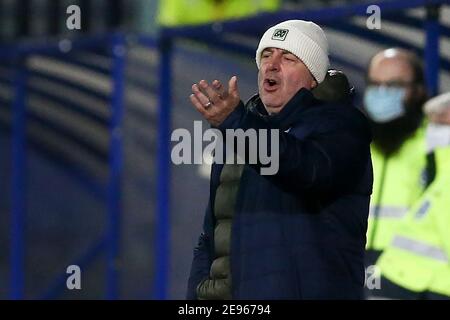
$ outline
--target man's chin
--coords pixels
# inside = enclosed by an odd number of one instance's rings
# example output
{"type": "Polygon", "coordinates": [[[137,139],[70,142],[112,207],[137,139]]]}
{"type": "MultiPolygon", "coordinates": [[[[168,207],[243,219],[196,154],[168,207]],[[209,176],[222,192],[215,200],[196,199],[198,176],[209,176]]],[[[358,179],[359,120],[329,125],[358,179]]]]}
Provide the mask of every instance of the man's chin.
{"type": "Polygon", "coordinates": [[[264,103],[264,105],[267,111],[270,115],[279,113],[283,108],[284,106],[279,105],[267,104],[264,103]]]}

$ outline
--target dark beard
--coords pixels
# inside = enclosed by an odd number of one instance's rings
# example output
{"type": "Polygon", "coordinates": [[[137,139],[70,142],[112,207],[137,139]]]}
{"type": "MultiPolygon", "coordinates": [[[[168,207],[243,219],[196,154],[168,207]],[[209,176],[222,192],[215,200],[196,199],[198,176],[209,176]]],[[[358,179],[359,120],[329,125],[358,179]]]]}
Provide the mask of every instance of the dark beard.
{"type": "Polygon", "coordinates": [[[370,119],[369,120],[371,125],[373,136],[373,145],[385,155],[391,155],[398,151],[405,141],[412,136],[422,123],[423,115],[421,108],[422,103],[419,105],[405,107],[406,111],[405,115],[399,118],[386,123],[377,123],[370,119]]]}

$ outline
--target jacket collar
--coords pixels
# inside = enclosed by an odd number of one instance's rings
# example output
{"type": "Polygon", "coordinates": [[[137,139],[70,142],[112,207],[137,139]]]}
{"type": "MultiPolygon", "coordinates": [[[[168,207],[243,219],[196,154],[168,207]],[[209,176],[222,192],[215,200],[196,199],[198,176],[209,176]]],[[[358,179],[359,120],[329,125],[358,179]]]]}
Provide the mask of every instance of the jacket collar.
{"type": "Polygon", "coordinates": [[[262,102],[258,93],[251,98],[247,104],[250,111],[256,114],[273,125],[273,126],[284,130],[290,127],[301,118],[301,114],[312,106],[317,104],[318,100],[316,100],[310,90],[302,87],[291,99],[280,112],[274,115],[269,115],[262,102]]]}

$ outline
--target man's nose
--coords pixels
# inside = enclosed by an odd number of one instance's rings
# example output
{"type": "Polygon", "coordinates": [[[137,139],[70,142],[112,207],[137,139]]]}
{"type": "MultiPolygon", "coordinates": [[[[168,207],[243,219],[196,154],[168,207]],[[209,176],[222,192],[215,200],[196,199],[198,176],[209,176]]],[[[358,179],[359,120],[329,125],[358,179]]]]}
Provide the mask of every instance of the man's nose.
{"type": "Polygon", "coordinates": [[[280,64],[280,58],[275,56],[276,57],[271,57],[271,58],[268,64],[268,70],[271,71],[275,71],[279,70],[280,64]]]}

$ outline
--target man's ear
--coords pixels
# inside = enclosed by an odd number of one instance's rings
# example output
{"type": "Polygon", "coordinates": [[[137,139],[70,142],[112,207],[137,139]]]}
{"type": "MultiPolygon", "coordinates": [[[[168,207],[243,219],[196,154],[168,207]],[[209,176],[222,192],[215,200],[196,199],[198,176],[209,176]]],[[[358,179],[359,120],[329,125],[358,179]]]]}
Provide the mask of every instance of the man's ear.
{"type": "Polygon", "coordinates": [[[423,105],[428,99],[429,98],[427,90],[424,84],[417,84],[411,87],[412,92],[410,94],[408,99],[412,99],[416,101],[419,105],[423,105]]]}
{"type": "Polygon", "coordinates": [[[314,79],[313,79],[311,87],[311,90],[317,87],[318,86],[318,82],[314,79]]]}

